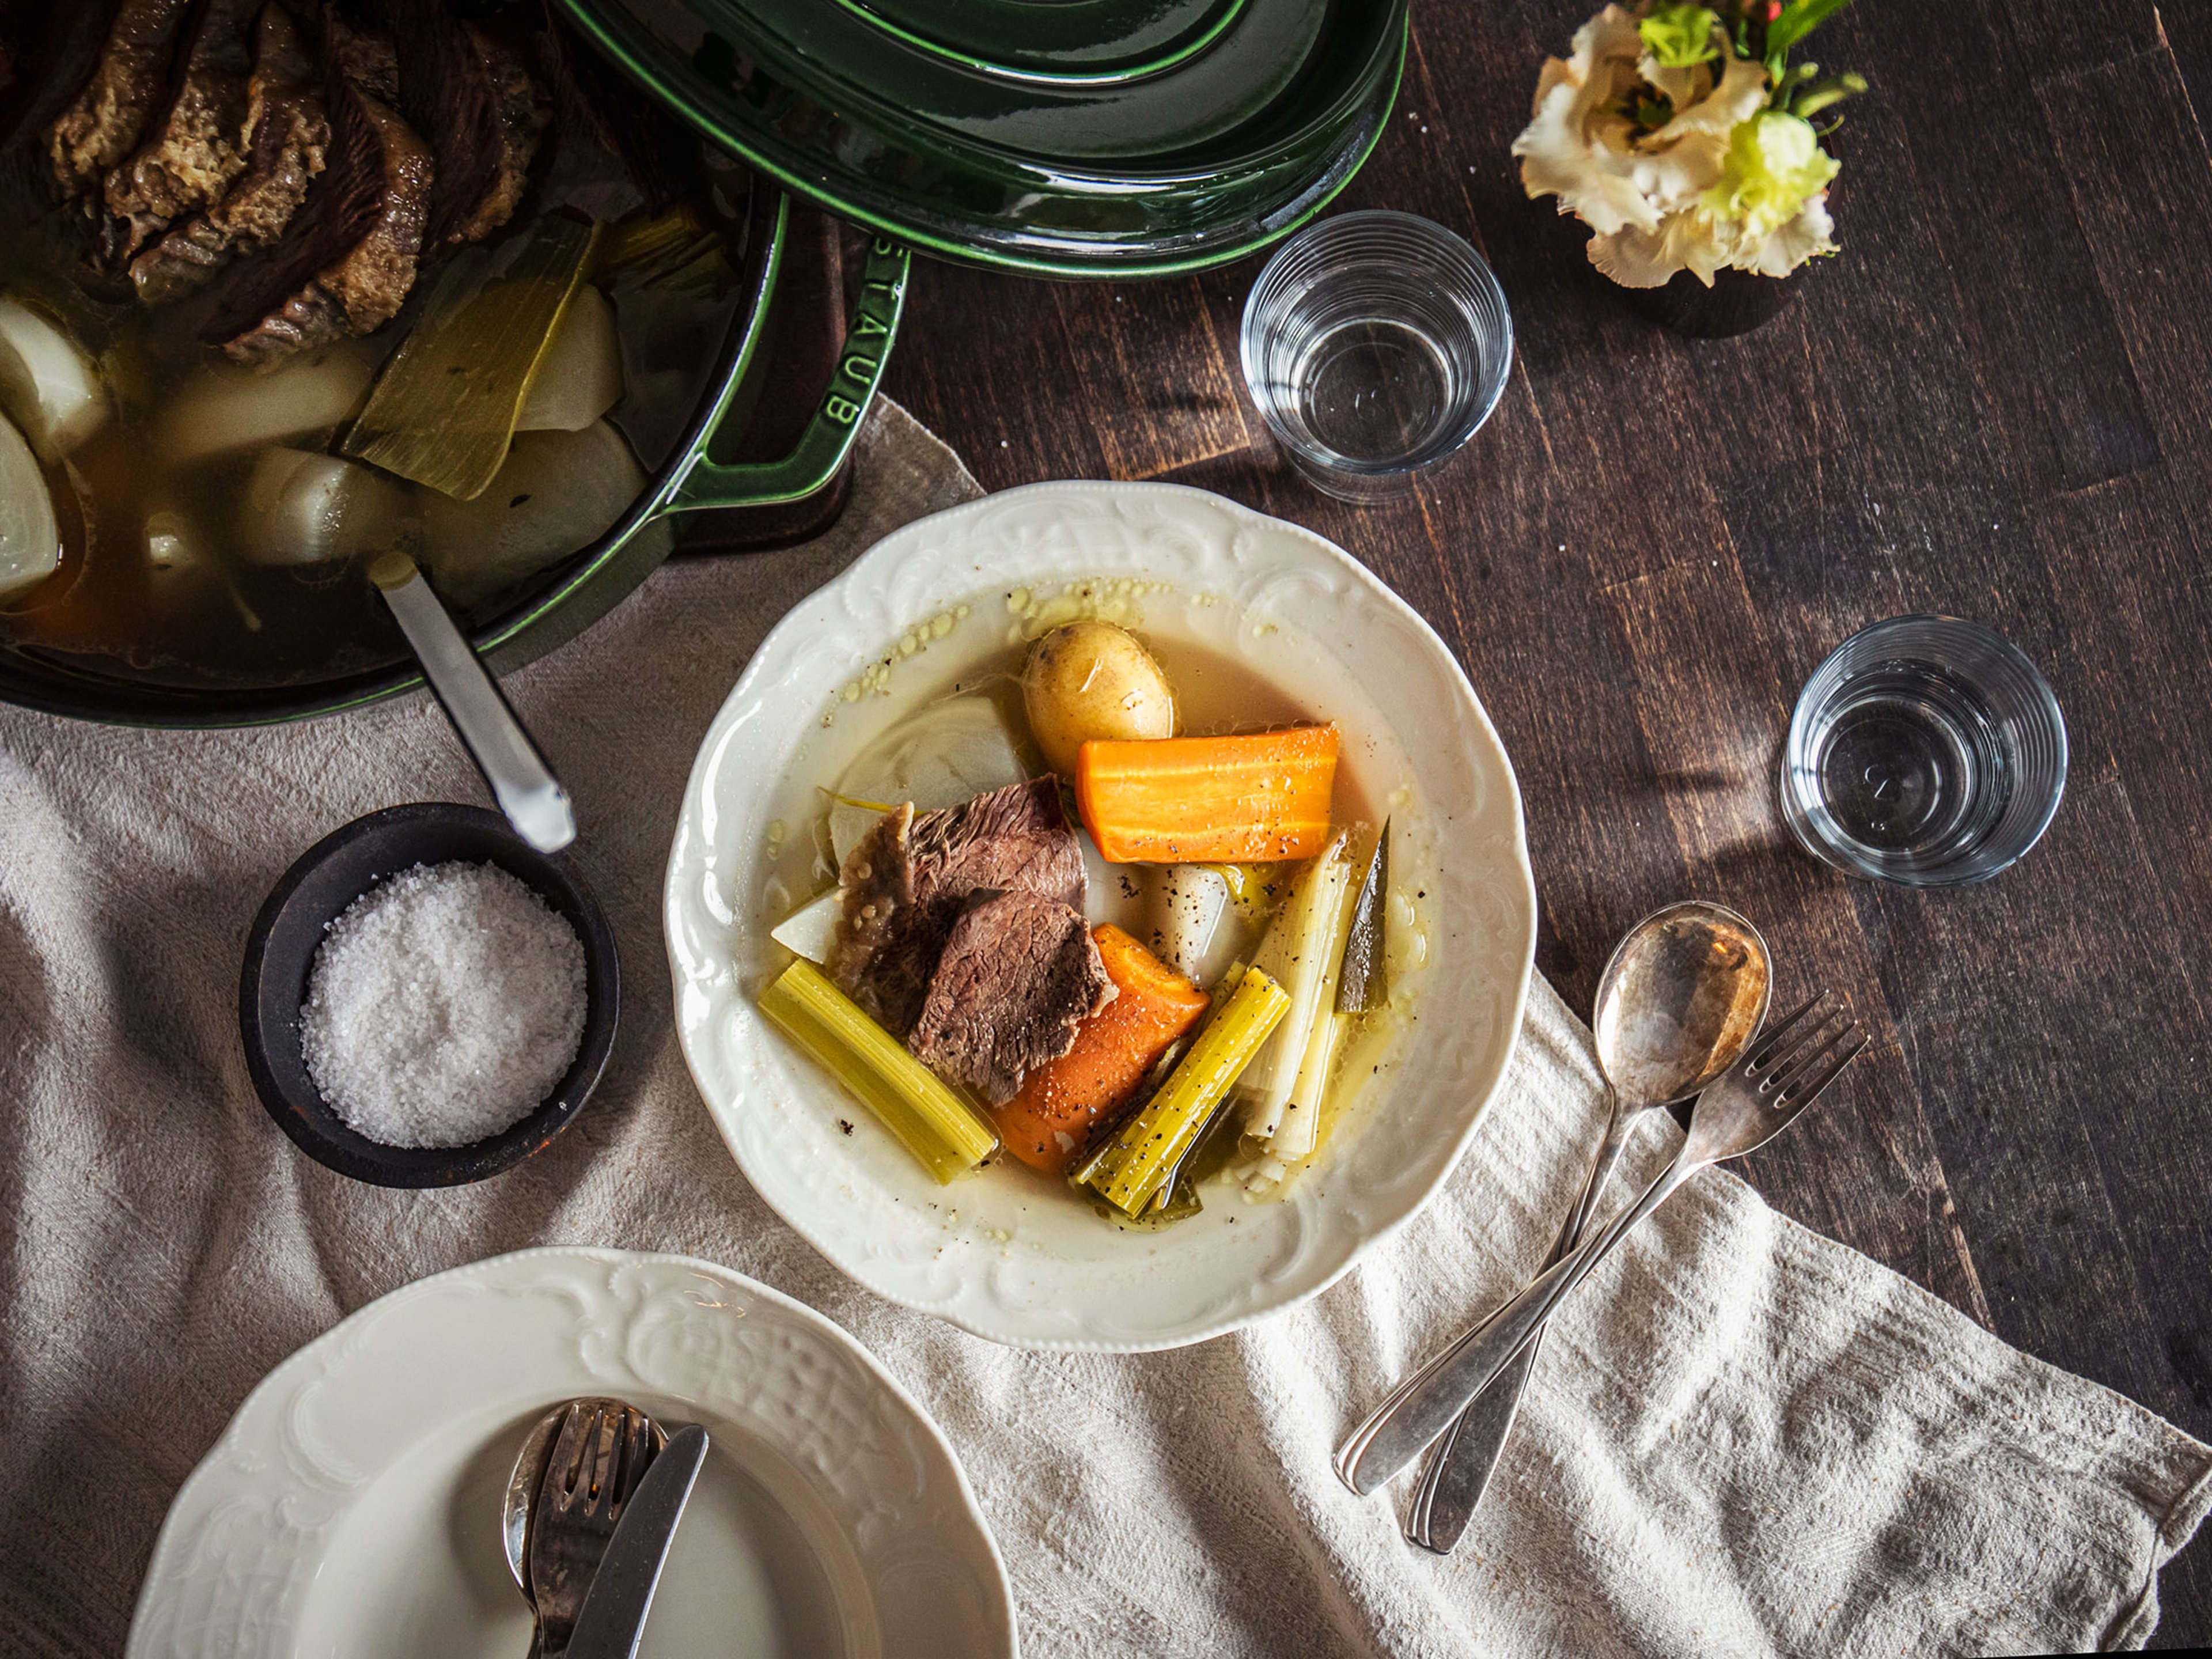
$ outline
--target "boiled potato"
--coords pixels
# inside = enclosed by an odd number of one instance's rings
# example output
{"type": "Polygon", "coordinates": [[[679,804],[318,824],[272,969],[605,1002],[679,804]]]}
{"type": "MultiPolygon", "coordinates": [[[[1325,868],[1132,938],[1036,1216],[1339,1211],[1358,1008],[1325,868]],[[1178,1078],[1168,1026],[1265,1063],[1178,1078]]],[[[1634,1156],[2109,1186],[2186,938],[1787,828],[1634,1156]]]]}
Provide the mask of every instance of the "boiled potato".
{"type": "Polygon", "coordinates": [[[1089,739],[1159,739],[1174,735],[1175,713],[1171,687],[1158,663],[1135,637],[1119,627],[1098,622],[1081,622],[1058,628],[1039,639],[1031,649],[1022,677],[1025,707],[1034,738],[1050,767],[1059,773],[1073,775],[1081,744],[1089,739]]]}

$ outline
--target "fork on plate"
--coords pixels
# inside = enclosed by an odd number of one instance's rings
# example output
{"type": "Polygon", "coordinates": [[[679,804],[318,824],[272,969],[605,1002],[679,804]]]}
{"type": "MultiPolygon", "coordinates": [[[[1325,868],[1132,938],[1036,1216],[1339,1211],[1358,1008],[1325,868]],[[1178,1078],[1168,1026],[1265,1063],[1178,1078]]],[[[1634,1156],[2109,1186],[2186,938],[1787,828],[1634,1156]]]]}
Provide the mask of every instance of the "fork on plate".
{"type": "Polygon", "coordinates": [[[541,1480],[528,1534],[528,1583],[538,1619],[532,1659],[559,1659],[566,1651],[591,1583],[623,1510],[655,1452],[653,1425],[647,1414],[617,1401],[579,1401],[568,1408],[541,1480]]]}

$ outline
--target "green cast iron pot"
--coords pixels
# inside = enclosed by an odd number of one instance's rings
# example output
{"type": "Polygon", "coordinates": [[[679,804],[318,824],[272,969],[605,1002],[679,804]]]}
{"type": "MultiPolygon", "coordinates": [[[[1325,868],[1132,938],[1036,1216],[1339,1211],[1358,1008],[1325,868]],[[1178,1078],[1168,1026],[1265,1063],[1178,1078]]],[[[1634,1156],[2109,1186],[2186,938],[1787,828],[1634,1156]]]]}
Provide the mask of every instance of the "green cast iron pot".
{"type": "MultiPolygon", "coordinates": [[[[674,515],[696,510],[773,505],[806,498],[830,483],[842,466],[882,376],[903,304],[910,255],[905,247],[879,236],[869,246],[860,293],[831,380],[792,452],[779,461],[719,465],[708,453],[726,423],[740,431],[749,410],[735,408],[746,374],[762,348],[787,240],[791,199],[780,185],[757,175],[751,195],[739,300],[698,406],[670,458],[628,511],[603,537],[550,570],[522,599],[470,635],[494,673],[520,666],[566,642],[605,615],[667,557],[674,544],[674,515]]],[[[357,707],[415,690],[424,684],[410,659],[349,676],[263,689],[180,689],[82,671],[15,652],[0,652],[0,700],[56,714],[117,724],[182,728],[240,726],[287,721],[357,707]]]]}

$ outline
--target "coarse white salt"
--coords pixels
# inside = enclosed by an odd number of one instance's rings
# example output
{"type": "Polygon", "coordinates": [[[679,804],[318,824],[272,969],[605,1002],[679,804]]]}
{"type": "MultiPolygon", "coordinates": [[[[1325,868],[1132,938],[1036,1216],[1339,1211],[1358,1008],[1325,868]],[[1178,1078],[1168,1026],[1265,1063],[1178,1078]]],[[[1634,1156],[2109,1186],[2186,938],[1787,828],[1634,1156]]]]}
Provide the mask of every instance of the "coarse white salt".
{"type": "Polygon", "coordinates": [[[580,1045],[586,1004],[584,951],[573,927],[519,878],[494,864],[416,865],[378,884],[329,924],[310,970],[307,1000],[301,1010],[303,1059],[320,1094],[345,1122],[365,1137],[396,1147],[441,1148],[474,1144],[511,1127],[540,1105],[573,1062],[580,1045]]]}

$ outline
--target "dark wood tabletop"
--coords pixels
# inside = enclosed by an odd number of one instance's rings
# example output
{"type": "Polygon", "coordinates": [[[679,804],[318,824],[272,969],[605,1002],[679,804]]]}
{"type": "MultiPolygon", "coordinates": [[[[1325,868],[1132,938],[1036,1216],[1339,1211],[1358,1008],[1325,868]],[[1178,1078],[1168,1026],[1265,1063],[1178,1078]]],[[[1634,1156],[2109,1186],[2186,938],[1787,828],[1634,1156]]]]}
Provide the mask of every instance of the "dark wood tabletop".
{"type": "MultiPolygon", "coordinates": [[[[1522,194],[1510,155],[1544,55],[1561,52],[1595,0],[1462,6],[1424,0],[1390,130],[1339,205],[1408,209],[1457,229],[1486,252],[1512,305],[1518,357],[1502,404],[1468,450],[1401,504],[1353,509],[1317,495],[1274,452],[1241,385],[1236,337],[1255,260],[1195,277],[1138,283],[1051,284],[921,264],[887,386],[996,488],[1057,477],[1169,480],[1206,487],[1327,534],[1386,576],[1457,651],[1517,768],[1541,905],[1539,969],[1583,1012],[1614,937],[1649,908],[1685,895],[1725,900],[1757,921],[1779,956],[1778,998],[1822,983],[1844,994],[1876,1036],[1846,1090],[1741,1170],[1782,1211],[1891,1265],[2012,1343],[2212,1437],[2212,173],[2200,112],[2212,112],[2212,5],[2182,0],[1965,0],[1931,8],[1867,1],[1822,28],[1804,54],[1873,82],[1828,144],[1844,165],[1831,199],[1842,246],[1778,319],[1735,341],[1686,341],[1638,319],[1586,263],[1583,229],[1522,194]],[[1776,762],[1795,691],[1838,640],[1885,615],[1934,610],[1997,628],[2045,670],[2066,714],[2073,755],[2066,799],[2045,842],[2020,866],[1983,886],[1924,893],[1846,880],[1794,847],[1775,804],[1776,762]]],[[[2159,1648],[2212,1642],[2212,1552],[2197,1546],[2164,1573],[2159,1648]]]]}

